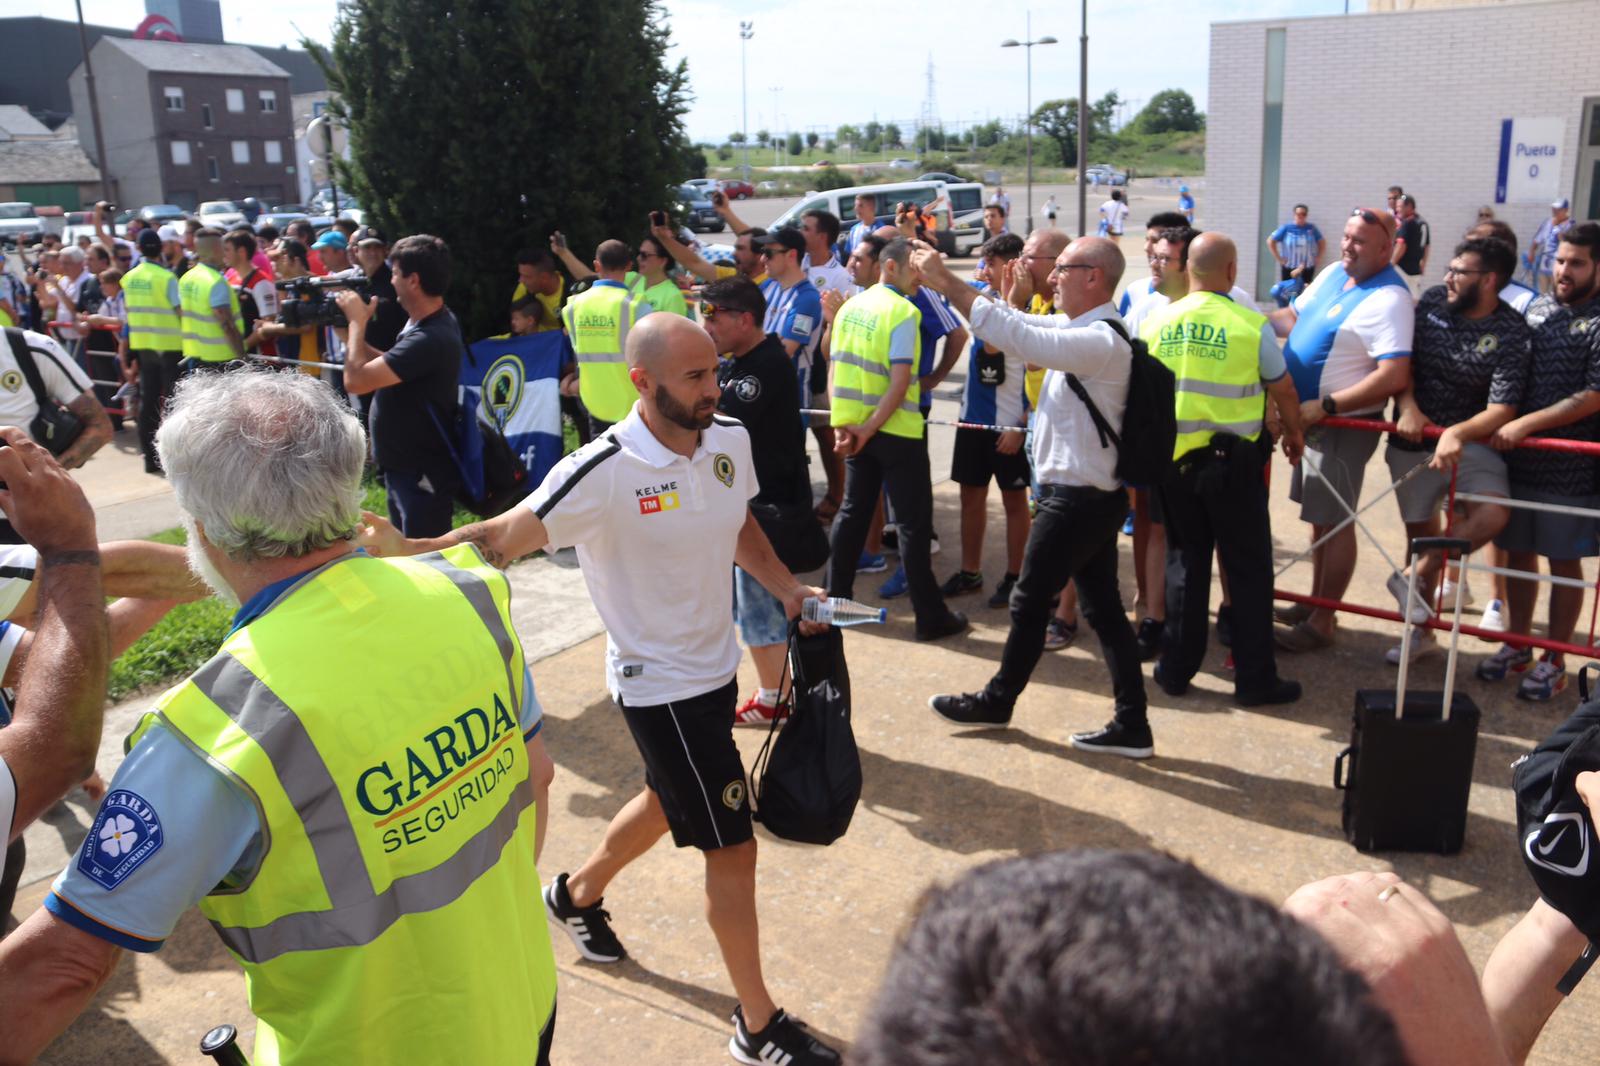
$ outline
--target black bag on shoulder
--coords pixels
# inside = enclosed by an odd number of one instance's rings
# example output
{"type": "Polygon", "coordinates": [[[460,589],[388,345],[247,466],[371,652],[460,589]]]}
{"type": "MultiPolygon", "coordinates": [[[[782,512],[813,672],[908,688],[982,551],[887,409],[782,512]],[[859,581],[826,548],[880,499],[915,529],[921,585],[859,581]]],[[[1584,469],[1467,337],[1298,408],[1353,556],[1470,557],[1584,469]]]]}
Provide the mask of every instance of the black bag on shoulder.
{"type": "Polygon", "coordinates": [[[772,546],[776,555],[793,574],[801,574],[817,569],[827,563],[830,553],[830,541],[827,533],[816,518],[810,504],[786,504],[751,502],[750,509],[772,546]]]}
{"type": "Polygon", "coordinates": [[[6,327],[5,333],[16,361],[37,401],[38,412],[30,424],[29,431],[32,438],[54,455],[61,456],[78,438],[85,429],[83,421],[75,414],[58,403],[46,390],[32,353],[21,330],[13,327],[6,327]]]}
{"type": "Polygon", "coordinates": [[[1115,446],[1118,451],[1116,474],[1123,481],[1137,486],[1154,487],[1160,483],[1172,463],[1177,434],[1175,411],[1175,378],[1171,370],[1151,355],[1143,339],[1130,336],[1124,324],[1115,319],[1103,319],[1104,323],[1130,343],[1132,351],[1128,393],[1123,416],[1123,427],[1136,426],[1137,432],[1124,436],[1111,426],[1075,374],[1065,374],[1068,385],[1088,409],[1103,447],[1115,446]]]}
{"type": "Polygon", "coordinates": [[[841,631],[833,626],[815,636],[799,636],[798,623],[791,623],[787,668],[793,679],[785,705],[790,709],[787,718],[776,719],[751,771],[755,818],[778,837],[799,842],[827,845],[841,837],[847,830],[862,792],[861,762],[850,721],[850,687],[841,631]]]}

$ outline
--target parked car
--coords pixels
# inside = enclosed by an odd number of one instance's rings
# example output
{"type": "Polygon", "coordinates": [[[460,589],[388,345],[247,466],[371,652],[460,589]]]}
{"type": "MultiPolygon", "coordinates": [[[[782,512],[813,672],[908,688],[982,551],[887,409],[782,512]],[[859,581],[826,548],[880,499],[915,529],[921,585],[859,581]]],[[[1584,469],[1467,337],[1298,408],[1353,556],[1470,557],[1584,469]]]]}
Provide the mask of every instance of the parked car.
{"type": "Polygon", "coordinates": [[[291,222],[309,217],[305,210],[287,210],[280,208],[275,208],[264,213],[258,217],[255,228],[258,232],[264,227],[271,224],[281,235],[291,222]]]}
{"type": "Polygon", "coordinates": [[[831,161],[826,159],[821,159],[816,161],[812,165],[815,167],[825,167],[833,165],[831,161]]]}
{"type": "Polygon", "coordinates": [[[719,182],[715,179],[700,177],[686,180],[683,185],[693,187],[707,193],[712,190],[718,188],[719,182]]]}
{"type": "Polygon", "coordinates": [[[198,206],[197,216],[201,225],[226,231],[247,226],[246,216],[237,203],[231,200],[203,201],[198,206]]]}
{"type": "MultiPolygon", "coordinates": [[[[855,199],[858,194],[871,195],[875,198],[874,219],[876,224],[886,225],[894,223],[896,203],[907,201],[923,206],[949,199],[947,186],[941,182],[908,181],[903,182],[845,188],[810,194],[804,197],[769,226],[769,230],[787,226],[799,226],[804,212],[812,210],[825,210],[840,218],[846,232],[856,222],[855,199]]],[[[937,225],[934,238],[941,252],[954,255],[957,250],[955,234],[951,229],[951,216],[948,203],[938,203],[932,210],[937,225]]]]}
{"type": "Polygon", "coordinates": [[[720,181],[720,189],[730,200],[741,200],[752,198],[756,193],[755,187],[745,180],[734,179],[720,181]]]}
{"type": "Polygon", "coordinates": [[[956,256],[966,256],[971,254],[987,238],[982,226],[985,188],[981,183],[946,183],[945,189],[950,211],[950,231],[956,256]]]}
{"type": "Polygon", "coordinates": [[[916,161],[902,158],[896,158],[889,161],[888,166],[891,169],[904,170],[914,170],[918,167],[916,161]]]}
{"type": "Polygon", "coordinates": [[[1088,167],[1085,172],[1090,183],[1096,185],[1122,186],[1127,184],[1128,178],[1126,173],[1117,170],[1110,165],[1101,164],[1088,167]]]}
{"type": "Polygon", "coordinates": [[[930,181],[940,181],[950,184],[964,184],[967,180],[958,176],[944,172],[930,172],[920,175],[917,180],[930,181]]]}
{"type": "Polygon", "coordinates": [[[34,204],[23,202],[0,203],[0,243],[8,243],[14,246],[23,242],[31,243],[39,239],[44,231],[44,222],[38,217],[34,204]]]}
{"type": "Polygon", "coordinates": [[[172,223],[179,223],[187,220],[188,214],[184,209],[176,205],[168,204],[157,204],[140,207],[135,214],[143,223],[158,227],[163,224],[172,223]]]}
{"type": "Polygon", "coordinates": [[[780,188],[779,183],[773,180],[765,180],[756,184],[756,192],[760,195],[773,195],[778,193],[780,188]]]}
{"type": "Polygon", "coordinates": [[[726,228],[726,224],[707,197],[707,192],[696,186],[685,184],[679,187],[677,195],[679,216],[681,223],[693,232],[721,232],[726,228]]]}
{"type": "Polygon", "coordinates": [[[336,189],[332,186],[323,186],[315,191],[305,206],[313,214],[334,215],[333,205],[334,197],[337,192],[338,207],[341,214],[347,209],[359,210],[361,206],[354,195],[345,189],[336,189]]]}

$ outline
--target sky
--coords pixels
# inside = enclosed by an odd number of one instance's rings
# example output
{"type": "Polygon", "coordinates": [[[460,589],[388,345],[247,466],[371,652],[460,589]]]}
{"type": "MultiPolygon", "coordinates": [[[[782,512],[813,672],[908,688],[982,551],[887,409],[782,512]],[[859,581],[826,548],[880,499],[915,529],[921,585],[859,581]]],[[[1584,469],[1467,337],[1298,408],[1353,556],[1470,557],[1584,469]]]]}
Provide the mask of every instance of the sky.
{"type": "MultiPolygon", "coordinates": [[[[875,3],[863,19],[861,0],[661,0],[673,37],[672,59],[687,59],[695,101],[685,119],[693,139],[719,143],[741,127],[740,20],[753,21],[754,35],[747,46],[749,130],[802,131],[876,119],[909,128],[924,113],[930,60],[934,76],[934,113],[950,129],[994,118],[1012,120],[1027,111],[1026,49],[1000,49],[1002,39],[1026,39],[1030,7],[1014,0],[921,0],[901,11],[899,5],[875,3]],[[903,41],[893,61],[873,61],[891,39],[903,41]],[[851,47],[853,36],[872,41],[871,50],[851,47]],[[908,27],[902,32],[891,31],[892,20],[908,27]]],[[[1092,0],[1089,5],[1089,96],[1095,100],[1111,89],[1132,104],[1122,117],[1131,118],[1138,105],[1164,88],[1185,88],[1204,110],[1208,75],[1210,22],[1240,19],[1341,14],[1347,0],[1092,0]]],[[[232,42],[275,45],[297,43],[301,32],[318,41],[329,39],[336,0],[222,0],[224,35],[232,42]]],[[[1032,9],[1033,37],[1055,36],[1060,43],[1032,48],[1032,103],[1076,95],[1079,77],[1079,5],[1059,3],[1032,9]]],[[[143,5],[133,0],[82,0],[86,22],[132,27],[143,5]]],[[[59,0],[5,0],[6,13],[62,15],[59,0]]],[[[1364,0],[1352,0],[1350,8],[1364,11],[1364,0]]]]}

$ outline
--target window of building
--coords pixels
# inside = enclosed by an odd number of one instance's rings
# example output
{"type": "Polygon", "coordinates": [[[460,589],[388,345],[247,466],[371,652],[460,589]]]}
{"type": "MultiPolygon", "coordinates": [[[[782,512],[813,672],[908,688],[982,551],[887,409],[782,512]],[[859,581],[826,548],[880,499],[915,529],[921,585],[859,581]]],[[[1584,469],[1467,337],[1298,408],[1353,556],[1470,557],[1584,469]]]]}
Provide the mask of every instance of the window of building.
{"type": "Polygon", "coordinates": [[[267,113],[275,113],[277,110],[277,100],[275,91],[263,90],[258,92],[259,104],[259,111],[267,113]]]}
{"type": "Polygon", "coordinates": [[[245,109],[244,98],[244,93],[242,89],[233,89],[231,88],[226,90],[226,104],[228,112],[243,112],[245,109]]]}
{"type": "Polygon", "coordinates": [[[237,140],[232,142],[232,159],[235,164],[248,164],[250,161],[250,148],[249,141],[237,140]]]}
{"type": "Polygon", "coordinates": [[[202,119],[204,128],[209,129],[214,128],[214,119],[212,105],[209,103],[202,103],[202,119]]]}
{"type": "Polygon", "coordinates": [[[208,157],[206,162],[208,180],[212,182],[220,182],[220,169],[216,157],[208,157]]]}
{"type": "Polygon", "coordinates": [[[189,141],[184,140],[174,140],[171,144],[171,160],[174,166],[187,166],[191,164],[192,160],[189,141]]]}
{"type": "Polygon", "coordinates": [[[183,88],[169,86],[164,88],[165,110],[170,111],[185,111],[185,100],[183,88]]]}
{"type": "Polygon", "coordinates": [[[274,140],[269,140],[264,142],[264,161],[269,164],[281,164],[283,159],[282,152],[282,143],[274,140]]]}

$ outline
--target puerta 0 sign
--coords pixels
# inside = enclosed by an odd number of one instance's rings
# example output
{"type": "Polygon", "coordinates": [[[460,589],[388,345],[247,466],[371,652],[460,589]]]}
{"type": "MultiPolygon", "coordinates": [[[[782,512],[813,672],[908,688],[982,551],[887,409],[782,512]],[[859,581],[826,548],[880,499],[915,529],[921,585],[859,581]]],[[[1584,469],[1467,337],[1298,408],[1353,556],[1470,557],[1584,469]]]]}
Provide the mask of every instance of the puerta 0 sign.
{"type": "Polygon", "coordinates": [[[1510,118],[1502,120],[1495,197],[1495,203],[1549,203],[1562,195],[1561,189],[1566,122],[1560,118],[1510,118]]]}

